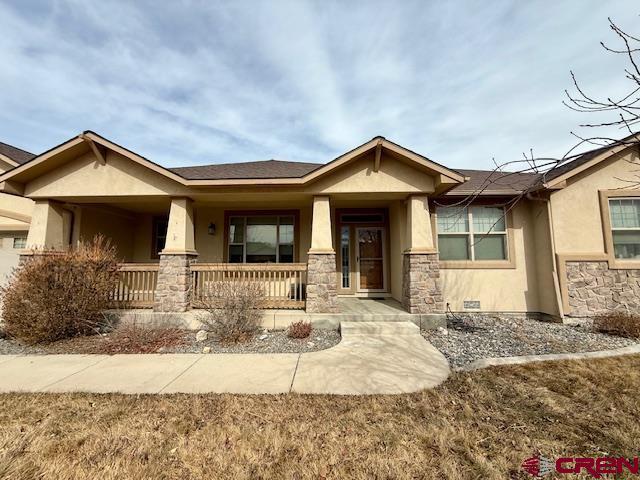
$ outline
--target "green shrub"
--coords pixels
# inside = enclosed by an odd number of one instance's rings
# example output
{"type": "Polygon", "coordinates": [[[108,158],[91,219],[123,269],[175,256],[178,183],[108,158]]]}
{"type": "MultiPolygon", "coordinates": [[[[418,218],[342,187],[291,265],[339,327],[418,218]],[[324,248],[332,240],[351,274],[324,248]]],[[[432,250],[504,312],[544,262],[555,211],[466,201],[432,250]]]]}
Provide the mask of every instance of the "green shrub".
{"type": "Polygon", "coordinates": [[[598,316],[594,318],[594,330],[603,333],[625,337],[640,338],[640,315],[636,315],[618,312],[598,316]]]}
{"type": "Polygon", "coordinates": [[[106,321],[102,312],[109,307],[111,297],[116,288],[118,280],[116,250],[100,235],[90,243],[83,243],[76,247],[63,252],[43,251],[24,261],[12,273],[7,284],[2,288],[4,329],[8,335],[28,344],[47,342],[96,332],[106,321]]]}

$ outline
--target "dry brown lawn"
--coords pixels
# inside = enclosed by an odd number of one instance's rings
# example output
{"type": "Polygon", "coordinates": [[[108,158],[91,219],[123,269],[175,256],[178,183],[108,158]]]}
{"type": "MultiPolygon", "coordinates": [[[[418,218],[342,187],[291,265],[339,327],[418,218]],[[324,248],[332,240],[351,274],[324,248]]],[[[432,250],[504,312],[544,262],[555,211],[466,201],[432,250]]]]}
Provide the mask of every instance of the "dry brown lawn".
{"type": "Polygon", "coordinates": [[[355,397],[283,395],[273,396],[202,395],[140,396],[81,394],[0,394],[0,479],[110,479],[341,478],[384,478],[483,479],[528,478],[518,466],[536,450],[553,459],[561,454],[635,456],[640,444],[640,355],[616,359],[536,364],[524,367],[506,367],[455,375],[440,388],[411,395],[355,397]]]}

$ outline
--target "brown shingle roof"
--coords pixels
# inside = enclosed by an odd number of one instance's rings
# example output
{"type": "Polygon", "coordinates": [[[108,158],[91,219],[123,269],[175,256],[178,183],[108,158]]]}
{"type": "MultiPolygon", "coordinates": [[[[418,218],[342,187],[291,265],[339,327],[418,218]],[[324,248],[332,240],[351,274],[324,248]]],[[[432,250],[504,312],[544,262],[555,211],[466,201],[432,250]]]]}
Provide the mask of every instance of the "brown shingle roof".
{"type": "Polygon", "coordinates": [[[4,155],[14,161],[20,164],[25,163],[35,157],[36,155],[21,149],[5,143],[0,142],[0,154],[4,155]]]}
{"type": "Polygon", "coordinates": [[[169,170],[189,180],[248,179],[287,178],[299,178],[321,167],[324,164],[271,160],[258,161],[238,163],[205,165],[199,166],[169,168],[169,170]]]}
{"type": "Polygon", "coordinates": [[[514,195],[533,187],[539,180],[541,174],[531,173],[501,172],[489,170],[468,170],[458,169],[458,171],[470,179],[464,183],[456,186],[445,194],[448,195],[468,195],[477,193],[483,195],[489,195],[493,194],[502,195],[514,195]]]}
{"type": "Polygon", "coordinates": [[[583,165],[602,153],[619,146],[629,146],[638,145],[637,134],[633,134],[625,138],[615,141],[608,145],[597,148],[583,153],[575,158],[552,169],[545,173],[543,181],[548,182],[583,165]]]}

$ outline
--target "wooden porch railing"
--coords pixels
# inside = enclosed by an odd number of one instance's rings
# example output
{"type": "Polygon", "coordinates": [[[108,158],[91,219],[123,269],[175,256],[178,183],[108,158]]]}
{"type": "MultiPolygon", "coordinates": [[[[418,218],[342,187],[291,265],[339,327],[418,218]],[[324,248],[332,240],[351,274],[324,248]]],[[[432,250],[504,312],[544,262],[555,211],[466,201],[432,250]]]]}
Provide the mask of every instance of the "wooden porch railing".
{"type": "Polygon", "coordinates": [[[240,287],[242,283],[251,282],[257,282],[264,287],[265,301],[263,307],[268,308],[293,309],[305,307],[307,265],[302,263],[294,264],[239,264],[217,263],[213,264],[195,263],[191,265],[192,285],[191,300],[194,307],[201,308],[215,282],[228,281],[238,282],[240,287]]]}
{"type": "Polygon", "coordinates": [[[130,308],[149,308],[153,306],[159,267],[158,263],[129,263],[119,265],[119,280],[117,288],[112,299],[114,306],[130,308]]]}

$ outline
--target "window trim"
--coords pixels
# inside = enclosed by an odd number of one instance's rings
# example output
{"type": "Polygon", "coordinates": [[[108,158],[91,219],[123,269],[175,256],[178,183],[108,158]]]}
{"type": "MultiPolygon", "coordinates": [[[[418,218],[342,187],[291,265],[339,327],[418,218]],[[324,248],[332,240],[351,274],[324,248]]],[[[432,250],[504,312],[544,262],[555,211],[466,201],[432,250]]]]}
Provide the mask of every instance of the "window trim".
{"type": "Polygon", "coordinates": [[[615,257],[615,252],[613,238],[613,230],[611,222],[610,199],[640,199],[640,190],[632,190],[619,189],[615,190],[601,190],[599,191],[603,233],[605,252],[605,258],[608,262],[610,269],[636,269],[640,268],[640,259],[619,259],[615,257]]]}
{"type": "MultiPolygon", "coordinates": [[[[224,240],[223,244],[224,248],[223,258],[225,263],[229,263],[229,221],[231,217],[269,216],[292,216],[294,224],[293,257],[293,263],[299,263],[299,244],[300,215],[299,210],[225,210],[224,215],[224,240]]],[[[243,256],[246,260],[246,246],[243,250],[243,256]]],[[[279,255],[278,250],[276,250],[277,259],[279,255]]],[[[246,230],[244,242],[246,243],[246,230]]],[[[273,264],[281,264],[279,261],[273,264]]],[[[243,262],[245,265],[250,263],[243,262]]],[[[282,265],[291,265],[288,263],[282,265]]],[[[262,262],[257,265],[262,265],[262,262]]],[[[246,228],[246,219],[245,226],[246,228]]]]}
{"type": "MultiPolygon", "coordinates": [[[[505,212],[505,231],[495,232],[489,232],[506,236],[506,250],[507,258],[503,260],[440,260],[440,268],[445,269],[516,269],[513,226],[513,209],[510,209],[505,212]]],[[[462,233],[469,236],[471,243],[473,240],[473,231],[471,209],[473,207],[499,207],[505,209],[504,205],[496,205],[495,201],[488,200],[484,201],[478,201],[469,205],[468,217],[469,225],[469,232],[462,233]]],[[[439,251],[438,240],[437,213],[436,209],[439,207],[447,207],[447,205],[434,204],[430,205],[432,229],[436,251],[439,251]]],[[[444,234],[459,235],[462,234],[457,232],[442,233],[444,234]]],[[[470,247],[473,259],[473,249],[470,247]]]]}

